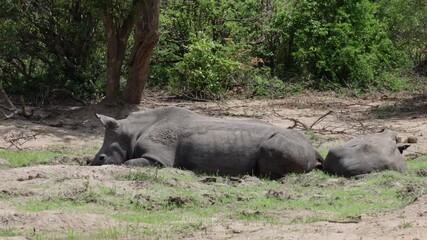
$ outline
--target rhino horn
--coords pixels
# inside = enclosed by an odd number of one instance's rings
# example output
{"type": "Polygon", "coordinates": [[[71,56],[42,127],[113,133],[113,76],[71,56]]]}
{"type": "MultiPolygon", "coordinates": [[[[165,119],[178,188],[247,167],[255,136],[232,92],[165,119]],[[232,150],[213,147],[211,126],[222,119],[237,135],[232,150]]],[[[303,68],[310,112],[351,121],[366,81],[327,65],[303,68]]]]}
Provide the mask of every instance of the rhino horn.
{"type": "Polygon", "coordinates": [[[110,117],[100,114],[95,113],[95,116],[99,119],[106,129],[115,130],[118,128],[119,128],[119,124],[117,120],[111,117],[110,117]]]}

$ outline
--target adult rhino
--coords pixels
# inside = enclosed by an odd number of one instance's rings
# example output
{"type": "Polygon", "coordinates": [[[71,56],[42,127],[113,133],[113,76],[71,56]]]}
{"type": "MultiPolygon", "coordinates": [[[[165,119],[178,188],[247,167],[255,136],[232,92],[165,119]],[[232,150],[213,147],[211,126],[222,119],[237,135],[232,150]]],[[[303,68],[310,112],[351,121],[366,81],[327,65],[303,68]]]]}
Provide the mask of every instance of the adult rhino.
{"type": "Polygon", "coordinates": [[[311,170],[319,165],[323,160],[322,158],[303,134],[295,130],[285,129],[257,120],[229,120],[219,119],[203,116],[182,108],[172,107],[166,107],[146,111],[134,112],[125,119],[119,120],[99,114],[95,114],[105,127],[105,136],[103,145],[89,165],[122,164],[138,166],[157,165],[182,168],[199,172],[224,174],[229,175],[252,174],[274,178],[278,178],[287,173],[301,173],[311,170]]]}
{"type": "Polygon", "coordinates": [[[389,130],[383,130],[382,132],[361,136],[353,139],[341,146],[330,149],[322,166],[324,171],[330,173],[347,177],[378,171],[387,170],[394,170],[400,172],[405,172],[407,168],[405,161],[402,155],[403,150],[409,147],[409,145],[402,144],[398,144],[397,132],[389,130]]]}

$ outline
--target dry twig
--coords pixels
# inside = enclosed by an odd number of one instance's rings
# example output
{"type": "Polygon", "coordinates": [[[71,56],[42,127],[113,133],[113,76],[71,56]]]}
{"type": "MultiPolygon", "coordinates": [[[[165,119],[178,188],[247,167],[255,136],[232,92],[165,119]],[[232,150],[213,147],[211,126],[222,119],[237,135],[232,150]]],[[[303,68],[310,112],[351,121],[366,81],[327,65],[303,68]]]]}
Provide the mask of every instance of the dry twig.
{"type": "Polygon", "coordinates": [[[20,136],[16,136],[14,133],[12,133],[8,136],[3,137],[4,141],[10,144],[8,147],[7,147],[3,149],[8,149],[12,147],[14,147],[19,150],[22,150],[21,146],[27,142],[31,140],[35,140],[37,136],[44,133],[44,131],[32,131],[34,132],[30,135],[25,135],[21,134],[20,136]]]}
{"type": "Polygon", "coordinates": [[[318,118],[314,123],[310,125],[309,130],[311,130],[314,126],[316,124],[323,120],[324,118],[330,114],[334,113],[333,112],[331,109],[330,111],[318,118]]]}

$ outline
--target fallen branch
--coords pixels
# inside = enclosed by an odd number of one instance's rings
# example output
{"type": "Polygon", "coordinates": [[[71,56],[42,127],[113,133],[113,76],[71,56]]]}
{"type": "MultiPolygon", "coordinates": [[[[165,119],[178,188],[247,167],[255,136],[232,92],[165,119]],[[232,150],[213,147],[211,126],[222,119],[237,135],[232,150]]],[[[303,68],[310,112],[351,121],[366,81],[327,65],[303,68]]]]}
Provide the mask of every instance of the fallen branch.
{"type": "Polygon", "coordinates": [[[319,129],[315,130],[317,133],[324,134],[326,133],[331,134],[347,134],[349,133],[344,130],[327,129],[326,128],[326,127],[321,128],[323,129],[319,129]]]}
{"type": "Polygon", "coordinates": [[[22,150],[21,146],[27,142],[31,140],[35,140],[37,136],[44,133],[44,131],[34,131],[31,135],[23,136],[25,135],[20,136],[16,136],[14,135],[16,134],[12,133],[8,136],[3,137],[4,141],[10,144],[8,147],[2,149],[8,149],[12,147],[14,147],[19,150],[22,150]]]}
{"type": "MultiPolygon", "coordinates": [[[[310,125],[309,126],[302,122],[297,119],[293,118],[285,117],[275,111],[274,107],[273,109],[273,113],[283,119],[292,121],[293,125],[287,128],[290,129],[298,128],[304,131],[313,131],[317,133],[324,134],[349,134],[346,130],[342,130],[337,127],[332,127],[332,129],[331,130],[331,126],[324,126],[320,128],[315,129],[314,126],[320,122],[329,115],[335,112],[329,111],[321,116],[317,119],[310,125]]],[[[347,130],[355,129],[355,128],[356,127],[352,126],[347,130]]]]}
{"type": "Polygon", "coordinates": [[[298,126],[299,124],[303,130],[308,130],[308,129],[307,125],[306,125],[300,121],[296,119],[292,118],[284,117],[285,120],[288,120],[293,121],[293,126],[287,127],[290,129],[292,129],[298,126]]]}
{"type": "Polygon", "coordinates": [[[311,130],[314,126],[316,124],[323,120],[324,118],[334,112],[331,110],[330,111],[318,118],[314,123],[310,125],[309,130],[311,130]]]}
{"type": "Polygon", "coordinates": [[[297,127],[299,126],[297,125],[300,125],[302,130],[309,130],[309,129],[306,124],[305,124],[298,120],[294,118],[285,117],[282,115],[276,112],[274,108],[273,109],[273,113],[278,116],[282,118],[282,119],[289,120],[293,122],[293,126],[288,127],[288,129],[293,129],[297,127]]]}

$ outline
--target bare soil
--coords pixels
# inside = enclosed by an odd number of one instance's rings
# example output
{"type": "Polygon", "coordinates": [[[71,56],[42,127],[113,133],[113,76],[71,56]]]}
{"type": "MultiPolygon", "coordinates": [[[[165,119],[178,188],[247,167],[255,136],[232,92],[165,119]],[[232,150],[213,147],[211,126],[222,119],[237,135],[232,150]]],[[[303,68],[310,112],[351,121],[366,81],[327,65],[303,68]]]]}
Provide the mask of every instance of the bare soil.
{"type": "MultiPolygon", "coordinates": [[[[176,105],[207,115],[225,118],[258,118],[283,127],[291,127],[305,131],[319,149],[327,149],[361,134],[377,132],[384,128],[392,129],[398,132],[404,141],[409,138],[414,143],[404,154],[407,159],[427,154],[427,93],[381,94],[359,98],[340,97],[332,93],[324,94],[309,93],[278,100],[233,100],[222,102],[195,102],[178,100],[165,96],[148,95],[139,106],[116,108],[109,108],[98,105],[84,106],[53,106],[36,110],[33,120],[15,118],[1,121],[0,126],[0,147],[14,149],[44,149],[59,148],[80,150],[86,148],[96,148],[101,146],[103,138],[103,129],[94,116],[93,111],[118,118],[124,118],[132,111],[163,106],[176,105]]],[[[376,216],[361,216],[361,220],[356,222],[329,222],[325,221],[305,224],[275,225],[256,223],[245,223],[212,219],[212,223],[199,232],[186,237],[194,239],[303,239],[427,239],[427,195],[423,195],[411,204],[397,211],[380,213],[376,216]]],[[[48,196],[59,193],[73,198],[73,191],[78,191],[87,179],[91,179],[91,184],[102,186],[110,186],[124,189],[133,187],[125,182],[112,181],[110,177],[130,170],[121,166],[107,166],[93,167],[81,166],[83,157],[81,158],[61,158],[53,165],[44,166],[40,165],[20,168],[7,168],[8,162],[0,159],[0,194],[18,197],[24,201],[34,196],[48,196]]],[[[54,210],[31,212],[16,209],[13,204],[0,201],[0,229],[20,229],[24,232],[37,231],[56,233],[62,233],[70,227],[84,233],[90,233],[102,226],[110,226],[131,227],[129,223],[110,218],[100,214],[72,214],[54,210]]],[[[284,218],[301,214],[300,212],[283,212],[284,218]]]]}

